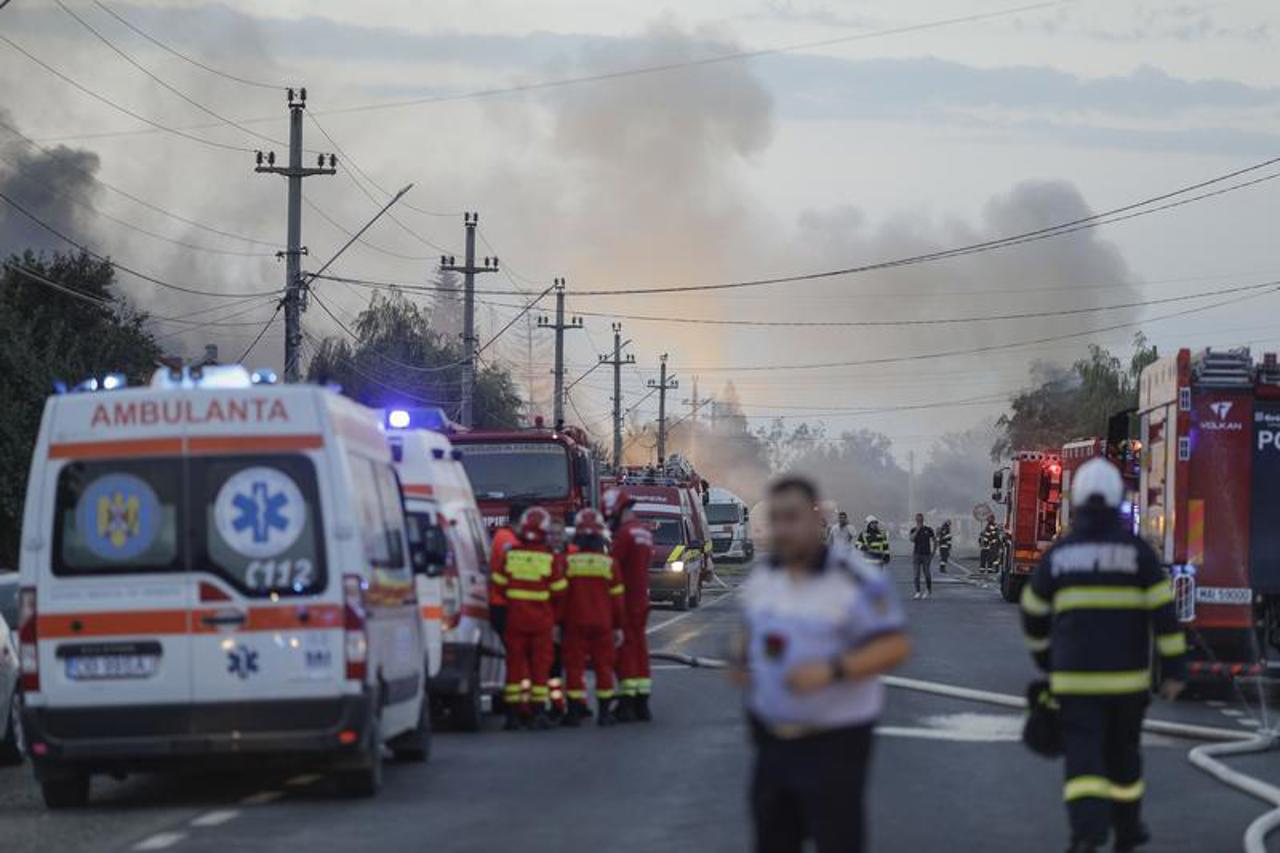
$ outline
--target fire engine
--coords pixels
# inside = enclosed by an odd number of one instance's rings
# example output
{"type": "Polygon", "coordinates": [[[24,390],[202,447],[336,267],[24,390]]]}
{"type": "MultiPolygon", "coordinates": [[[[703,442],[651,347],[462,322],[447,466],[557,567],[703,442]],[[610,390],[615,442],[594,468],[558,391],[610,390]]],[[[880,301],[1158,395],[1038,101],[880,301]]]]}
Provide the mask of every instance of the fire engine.
{"type": "Polygon", "coordinates": [[[1059,510],[1062,500],[1062,458],[1057,452],[1024,450],[1014,453],[1008,465],[996,471],[993,478],[993,501],[1004,506],[1003,547],[999,565],[999,590],[1005,601],[1014,602],[1020,596],[1022,587],[1057,534],[1059,510]]]}
{"type": "Polygon", "coordinates": [[[462,463],[468,474],[485,522],[491,529],[507,524],[511,505],[539,505],[549,510],[556,519],[570,525],[577,510],[599,504],[599,481],[596,460],[585,432],[576,426],[550,430],[539,417],[530,429],[460,431],[450,436],[452,443],[462,451],[462,463]]]}
{"type": "Polygon", "coordinates": [[[1225,351],[1184,349],[1147,367],[1140,376],[1140,435],[1145,449],[1140,460],[1139,531],[1155,546],[1172,573],[1178,617],[1186,625],[1191,657],[1190,678],[1203,681],[1243,677],[1276,676],[1280,667],[1280,373],[1275,354],[1267,354],[1258,365],[1244,348],[1225,351]]]}
{"type": "MultiPolygon", "coordinates": [[[[1125,486],[1125,499],[1120,509],[1137,532],[1141,440],[1130,438],[1130,424],[1136,412],[1132,409],[1117,413],[1109,419],[1107,436],[1078,439],[1065,443],[1061,450],[1062,474],[1062,494],[1070,495],[1072,478],[1081,465],[1090,459],[1101,456],[1112,462],[1120,469],[1125,486]]],[[[1072,508],[1069,500],[1062,500],[1059,509],[1059,531],[1065,531],[1070,525],[1072,508]]]]}

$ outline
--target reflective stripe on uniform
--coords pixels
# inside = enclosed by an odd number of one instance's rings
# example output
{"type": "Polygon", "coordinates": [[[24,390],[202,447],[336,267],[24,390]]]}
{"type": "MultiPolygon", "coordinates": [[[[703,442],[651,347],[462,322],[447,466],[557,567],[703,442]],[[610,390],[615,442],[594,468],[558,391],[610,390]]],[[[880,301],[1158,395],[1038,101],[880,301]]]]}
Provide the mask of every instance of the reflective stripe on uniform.
{"type": "Polygon", "coordinates": [[[1151,688],[1151,676],[1148,669],[1125,671],[1083,672],[1052,672],[1050,676],[1051,690],[1056,694],[1102,695],[1145,691],[1151,688]]]}
{"type": "Polygon", "coordinates": [[[557,592],[567,589],[568,585],[568,581],[564,577],[552,582],[548,586],[550,591],[557,592]]]}
{"type": "Polygon", "coordinates": [[[548,687],[544,685],[534,685],[531,689],[531,694],[534,699],[546,699],[549,697],[550,691],[548,687]]]}
{"type": "Polygon", "coordinates": [[[1135,802],[1141,799],[1145,791],[1145,786],[1144,781],[1140,779],[1132,784],[1124,785],[1112,782],[1110,785],[1110,796],[1113,801],[1122,802],[1135,802]]]}
{"type": "Polygon", "coordinates": [[[1035,593],[1029,583],[1023,586],[1020,604],[1023,610],[1029,614],[1035,616],[1044,616],[1049,615],[1052,611],[1051,605],[1035,593]]]}
{"type": "Polygon", "coordinates": [[[509,589],[506,593],[507,598],[513,600],[538,601],[548,601],[551,593],[547,590],[530,590],[518,589],[509,589]]]}
{"type": "Polygon", "coordinates": [[[596,695],[598,699],[603,700],[612,699],[616,692],[612,689],[596,689],[596,695]]]}
{"type": "Polygon", "coordinates": [[[1066,588],[1054,593],[1052,607],[1055,612],[1084,609],[1127,609],[1142,610],[1147,608],[1147,593],[1139,587],[1105,586],[1079,586],[1066,588]]]}
{"type": "Polygon", "coordinates": [[[1084,798],[1099,798],[1106,799],[1110,797],[1111,791],[1111,784],[1106,778],[1099,776],[1079,776],[1068,779],[1064,786],[1064,800],[1068,802],[1084,798]]]}
{"type": "Polygon", "coordinates": [[[1047,651],[1050,647],[1050,637],[1033,637],[1029,635],[1024,635],[1024,641],[1027,648],[1033,652],[1047,651]]]}
{"type": "Polygon", "coordinates": [[[669,554],[666,561],[667,563],[673,562],[679,558],[685,549],[685,545],[676,545],[669,554]]]}
{"type": "Polygon", "coordinates": [[[566,573],[567,577],[599,577],[607,579],[612,578],[613,566],[613,560],[609,555],[596,553],[584,553],[568,554],[566,573]]]}
{"type": "Polygon", "coordinates": [[[1150,609],[1157,609],[1166,604],[1171,603],[1174,599],[1174,595],[1171,581],[1168,579],[1164,579],[1146,589],[1146,606],[1150,609]]]}
{"type": "Polygon", "coordinates": [[[522,550],[512,550],[507,553],[505,564],[505,571],[512,579],[524,581],[538,581],[551,575],[554,559],[550,553],[522,550]]]}
{"type": "Polygon", "coordinates": [[[494,583],[501,586],[505,586],[509,584],[509,579],[504,574],[497,572],[491,573],[491,578],[494,583]]]}
{"type": "Polygon", "coordinates": [[[573,700],[584,699],[586,696],[586,691],[578,689],[569,689],[566,693],[569,699],[573,700]]]}
{"type": "Polygon", "coordinates": [[[650,695],[652,682],[650,678],[638,678],[633,680],[635,689],[638,695],[650,695]]]}
{"type": "Polygon", "coordinates": [[[623,584],[619,584],[608,589],[611,596],[621,596],[625,594],[625,587],[623,584]]]}
{"type": "Polygon", "coordinates": [[[1157,647],[1161,656],[1168,657],[1180,656],[1187,652],[1187,645],[1185,635],[1181,630],[1173,633],[1158,635],[1156,639],[1157,647]]]}

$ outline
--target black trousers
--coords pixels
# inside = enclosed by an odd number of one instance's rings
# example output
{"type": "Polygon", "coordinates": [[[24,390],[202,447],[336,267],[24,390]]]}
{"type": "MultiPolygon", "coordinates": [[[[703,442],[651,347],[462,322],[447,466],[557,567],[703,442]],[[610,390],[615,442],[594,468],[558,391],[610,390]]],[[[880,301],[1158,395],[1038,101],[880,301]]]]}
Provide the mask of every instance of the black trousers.
{"type": "Polygon", "coordinates": [[[751,794],[757,853],[801,853],[806,839],[814,840],[818,853],[860,853],[864,848],[864,788],[871,754],[872,724],[837,729],[796,739],[776,739],[753,722],[757,751],[751,794]]]}
{"type": "Polygon", "coordinates": [[[1073,840],[1103,845],[1112,827],[1120,841],[1136,838],[1140,831],[1140,816],[1143,787],[1140,746],[1141,728],[1150,697],[1144,693],[1113,696],[1059,696],[1065,763],[1064,794],[1073,840]]]}

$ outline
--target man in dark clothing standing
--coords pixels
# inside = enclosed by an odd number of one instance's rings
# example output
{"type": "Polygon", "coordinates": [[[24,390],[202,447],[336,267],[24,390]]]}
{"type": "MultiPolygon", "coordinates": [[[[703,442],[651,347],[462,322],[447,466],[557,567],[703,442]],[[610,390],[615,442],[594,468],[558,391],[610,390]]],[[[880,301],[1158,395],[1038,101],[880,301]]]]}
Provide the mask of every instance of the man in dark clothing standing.
{"type": "Polygon", "coordinates": [[[918,513],[915,517],[915,526],[911,529],[909,537],[913,544],[914,588],[915,588],[914,599],[928,598],[932,591],[931,564],[937,541],[935,531],[924,523],[924,515],[918,513]],[[924,588],[922,592],[921,583],[922,574],[924,579],[924,588]]]}

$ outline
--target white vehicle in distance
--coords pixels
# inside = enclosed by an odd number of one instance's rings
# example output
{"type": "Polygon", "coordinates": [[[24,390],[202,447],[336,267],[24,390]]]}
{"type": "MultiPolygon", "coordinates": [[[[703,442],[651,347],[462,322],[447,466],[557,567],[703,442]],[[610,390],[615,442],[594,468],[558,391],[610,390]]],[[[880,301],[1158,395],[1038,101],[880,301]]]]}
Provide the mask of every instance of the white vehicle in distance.
{"type": "Polygon", "coordinates": [[[707,519],[711,532],[712,553],[716,558],[728,561],[750,561],[754,556],[754,544],[751,532],[750,513],[747,504],[732,492],[722,488],[713,487],[709,491],[709,500],[705,508],[707,519]]]}
{"type": "Polygon", "coordinates": [[[420,530],[432,562],[431,576],[419,575],[417,580],[424,625],[438,644],[443,630],[443,648],[428,649],[434,656],[427,689],[437,718],[452,729],[471,732],[480,730],[485,709],[501,691],[506,676],[503,644],[491,625],[489,615],[489,539],[466,471],[460,461],[465,450],[454,447],[442,431],[451,426],[443,412],[436,408],[392,409],[385,413],[389,436],[412,529],[420,530]]]}
{"type": "Polygon", "coordinates": [[[24,747],[21,724],[21,693],[19,689],[19,660],[17,646],[17,607],[19,585],[17,573],[3,570],[0,574],[0,766],[19,764],[23,761],[24,747]]]}
{"type": "Polygon", "coordinates": [[[48,398],[33,456],[21,536],[19,647],[22,662],[23,726],[35,774],[50,809],[84,805],[92,774],[277,764],[331,771],[344,795],[373,795],[381,785],[384,745],[402,760],[427,760],[430,733],[413,572],[424,556],[407,538],[403,501],[379,414],[318,385],[274,385],[274,376],[249,373],[238,365],[158,371],[149,386],[128,388],[120,375],[48,398]]]}

